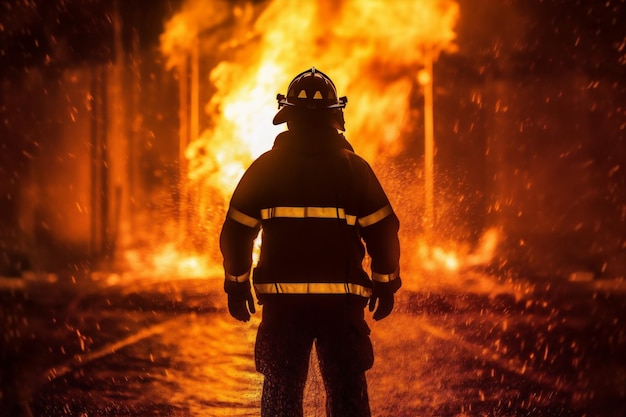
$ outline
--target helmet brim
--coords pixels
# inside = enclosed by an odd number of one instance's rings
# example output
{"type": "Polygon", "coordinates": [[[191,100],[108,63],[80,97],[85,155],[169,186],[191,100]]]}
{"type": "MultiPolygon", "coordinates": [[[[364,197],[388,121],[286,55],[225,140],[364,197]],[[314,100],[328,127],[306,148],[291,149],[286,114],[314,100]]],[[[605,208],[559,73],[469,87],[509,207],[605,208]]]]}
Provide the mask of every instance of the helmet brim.
{"type": "MultiPolygon", "coordinates": [[[[296,113],[300,110],[296,107],[287,105],[280,108],[280,109],[276,114],[273,119],[273,124],[277,125],[288,122],[294,120],[295,113],[296,113]]],[[[345,131],[345,123],[343,119],[343,116],[339,117],[334,117],[330,112],[326,116],[328,119],[328,124],[342,131],[345,131]]],[[[332,110],[331,108],[324,110],[332,110]]]]}
{"type": "Polygon", "coordinates": [[[274,125],[278,125],[286,122],[289,120],[293,110],[291,106],[283,106],[276,114],[273,119],[273,123],[274,125]]]}

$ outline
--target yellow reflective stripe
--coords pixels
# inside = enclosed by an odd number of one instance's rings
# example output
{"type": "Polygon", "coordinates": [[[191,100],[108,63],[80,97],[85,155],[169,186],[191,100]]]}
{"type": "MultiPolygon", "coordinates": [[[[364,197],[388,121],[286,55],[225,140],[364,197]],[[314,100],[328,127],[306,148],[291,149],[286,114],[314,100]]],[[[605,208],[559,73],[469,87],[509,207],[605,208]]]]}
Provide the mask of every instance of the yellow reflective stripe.
{"type": "Polygon", "coordinates": [[[399,272],[398,270],[390,274],[382,274],[372,271],[372,279],[373,281],[382,282],[390,282],[394,280],[399,277],[399,272]]]}
{"type": "Polygon", "coordinates": [[[253,217],[247,215],[231,207],[228,212],[228,216],[239,223],[249,227],[254,228],[258,226],[260,222],[259,220],[253,217]]]}
{"type": "Polygon", "coordinates": [[[250,278],[250,272],[248,272],[238,276],[225,273],[225,278],[227,281],[236,282],[245,282],[249,280],[250,278]]]}
{"type": "Polygon", "coordinates": [[[386,206],[367,216],[358,219],[359,225],[363,227],[370,226],[382,220],[388,216],[393,213],[393,211],[390,205],[386,205],[386,206]]]}
{"type": "Polygon", "coordinates": [[[257,293],[262,294],[353,294],[365,297],[370,297],[371,293],[371,289],[357,284],[347,283],[271,283],[267,284],[255,284],[254,286],[257,293]]]}
{"type": "Polygon", "coordinates": [[[275,218],[313,218],[336,219],[345,219],[348,224],[352,225],[356,224],[356,216],[346,214],[344,208],[328,207],[274,207],[261,210],[261,218],[264,220],[275,218]]]}

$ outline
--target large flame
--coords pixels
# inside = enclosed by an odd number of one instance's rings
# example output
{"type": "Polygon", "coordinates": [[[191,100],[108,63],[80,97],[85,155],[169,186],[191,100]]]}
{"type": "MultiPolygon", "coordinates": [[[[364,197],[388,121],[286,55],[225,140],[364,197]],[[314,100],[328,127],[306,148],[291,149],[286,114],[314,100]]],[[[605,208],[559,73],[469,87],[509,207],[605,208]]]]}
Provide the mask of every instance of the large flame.
{"type": "MultiPolygon", "coordinates": [[[[230,194],[240,175],[253,159],[270,148],[278,129],[270,123],[276,110],[275,94],[282,92],[295,74],[313,66],[331,75],[341,93],[356,98],[348,104],[346,114],[349,138],[360,154],[372,161],[382,148],[386,157],[395,155],[403,149],[402,128],[406,125],[410,109],[409,98],[416,85],[416,76],[423,65],[424,53],[433,54],[454,48],[454,27],[458,14],[458,7],[455,2],[444,0],[426,0],[410,2],[364,1],[359,0],[308,2],[276,0],[266,5],[256,20],[252,21],[253,6],[228,8],[228,1],[187,1],[183,10],[170,21],[162,38],[163,52],[170,57],[169,64],[175,66],[182,54],[191,54],[195,38],[203,33],[215,33],[214,29],[230,21],[233,26],[230,35],[217,47],[210,50],[221,61],[209,71],[209,84],[200,87],[216,89],[206,109],[214,125],[202,133],[191,145],[187,153],[191,165],[190,180],[206,179],[208,171],[218,174],[211,182],[226,195],[230,194]],[[207,156],[198,149],[211,149],[212,156],[207,156]]],[[[200,38],[202,42],[213,45],[216,40],[200,38]]]]}
{"type": "MultiPolygon", "coordinates": [[[[270,2],[235,3],[224,0],[187,0],[179,12],[167,24],[161,39],[161,50],[168,59],[168,66],[182,77],[187,77],[189,56],[200,56],[197,62],[199,78],[198,86],[209,97],[197,137],[190,137],[185,152],[187,190],[191,191],[193,225],[202,225],[204,231],[214,235],[221,222],[228,199],[241,175],[254,158],[271,148],[274,138],[284,127],[271,125],[276,109],[276,93],[284,93],[293,75],[313,66],[328,74],[336,84],[340,94],[350,98],[345,114],[348,140],[376,169],[394,158],[402,157],[407,145],[407,133],[414,124],[415,109],[411,109],[410,100],[420,86],[419,77],[424,77],[425,59],[435,60],[441,51],[454,51],[454,27],[459,15],[459,6],[452,0],[389,1],[377,0],[309,1],[274,0],[270,2]]],[[[424,266],[458,268],[463,264],[477,261],[459,260],[453,254],[443,255],[441,251],[418,244],[416,236],[413,246],[417,257],[424,258],[424,266]]],[[[415,206],[404,201],[392,201],[401,218],[416,218],[422,215],[414,212],[415,206]]],[[[383,177],[384,187],[400,189],[406,186],[401,180],[393,181],[383,177]]]]}

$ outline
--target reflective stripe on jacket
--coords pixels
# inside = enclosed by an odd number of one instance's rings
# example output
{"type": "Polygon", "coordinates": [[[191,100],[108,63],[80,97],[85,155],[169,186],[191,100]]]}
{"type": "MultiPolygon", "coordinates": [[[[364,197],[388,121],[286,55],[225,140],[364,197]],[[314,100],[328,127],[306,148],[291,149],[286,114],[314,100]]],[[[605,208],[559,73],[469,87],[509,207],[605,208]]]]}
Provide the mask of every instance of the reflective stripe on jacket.
{"type": "Polygon", "coordinates": [[[257,294],[352,294],[361,296],[367,298],[371,295],[371,288],[365,287],[357,284],[345,283],[322,283],[318,282],[302,283],[277,283],[257,284],[253,284],[257,294]]]}

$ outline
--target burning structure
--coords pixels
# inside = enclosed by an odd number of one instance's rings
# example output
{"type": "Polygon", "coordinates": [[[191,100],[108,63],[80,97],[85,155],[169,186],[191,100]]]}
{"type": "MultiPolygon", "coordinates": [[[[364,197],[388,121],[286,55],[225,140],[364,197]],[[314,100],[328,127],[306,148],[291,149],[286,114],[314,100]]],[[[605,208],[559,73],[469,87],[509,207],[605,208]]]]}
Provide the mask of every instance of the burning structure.
{"type": "Polygon", "coordinates": [[[5,17],[0,24],[2,71],[2,232],[0,236],[3,276],[28,271],[69,271],[73,276],[103,268],[153,275],[211,275],[220,262],[215,241],[230,191],[249,162],[271,146],[277,130],[271,123],[276,93],[285,90],[290,75],[313,65],[328,73],[349,96],[347,136],[357,151],[370,161],[388,190],[403,224],[403,269],[416,280],[422,270],[441,270],[482,265],[538,276],[565,276],[579,270],[598,276],[624,276],[626,260],[623,231],[626,215],[624,160],[624,41],[617,32],[620,2],[571,6],[561,21],[552,3],[515,1],[476,9],[469,1],[427,0],[411,2],[356,1],[324,2],[194,0],[154,2],[149,11],[134,2],[2,2],[5,17]]]}

